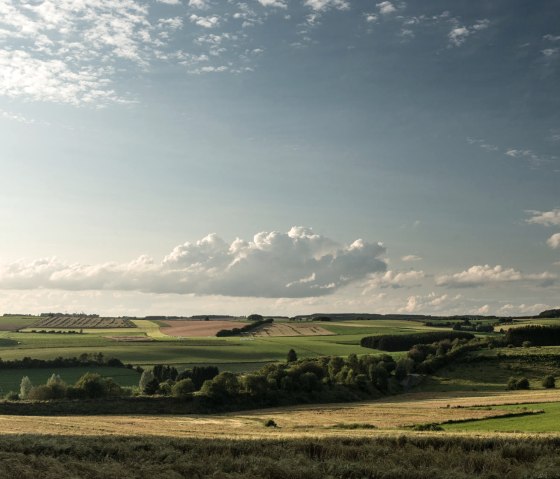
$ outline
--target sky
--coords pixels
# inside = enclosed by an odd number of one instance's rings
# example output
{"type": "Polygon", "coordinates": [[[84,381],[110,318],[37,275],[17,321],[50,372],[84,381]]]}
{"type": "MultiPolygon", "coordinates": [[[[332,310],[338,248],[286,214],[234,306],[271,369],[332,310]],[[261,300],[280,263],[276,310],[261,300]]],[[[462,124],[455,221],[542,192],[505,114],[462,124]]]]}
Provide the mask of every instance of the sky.
{"type": "Polygon", "coordinates": [[[81,312],[114,315],[272,314],[287,315],[332,312],[431,314],[529,315],[560,306],[560,12],[555,0],[394,0],[0,0],[0,313],[81,312]]]}

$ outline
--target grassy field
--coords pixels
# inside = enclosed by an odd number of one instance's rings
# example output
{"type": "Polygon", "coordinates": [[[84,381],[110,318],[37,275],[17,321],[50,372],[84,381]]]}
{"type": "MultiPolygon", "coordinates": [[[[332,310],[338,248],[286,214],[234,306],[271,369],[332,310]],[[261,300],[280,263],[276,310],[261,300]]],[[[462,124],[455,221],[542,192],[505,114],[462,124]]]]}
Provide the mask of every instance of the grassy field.
{"type": "Polygon", "coordinates": [[[555,439],[513,438],[475,438],[458,436],[415,435],[365,438],[316,438],[276,440],[178,439],[150,437],[84,437],[73,435],[52,437],[35,435],[0,436],[1,477],[24,479],[68,479],[72,478],[93,479],[109,478],[130,479],[136,478],[169,479],[211,477],[225,479],[336,479],[368,478],[391,479],[472,479],[540,479],[557,477],[560,466],[560,447],[555,439]]]}
{"type": "MultiPolygon", "coordinates": [[[[560,402],[555,403],[537,403],[501,406],[500,405],[499,410],[512,412],[537,411],[542,411],[542,414],[534,414],[515,417],[508,417],[479,420],[462,423],[446,425],[444,426],[445,430],[450,431],[485,432],[514,432],[537,433],[560,433],[560,402]]],[[[493,407],[487,410],[494,410],[499,408],[493,407]]]]}

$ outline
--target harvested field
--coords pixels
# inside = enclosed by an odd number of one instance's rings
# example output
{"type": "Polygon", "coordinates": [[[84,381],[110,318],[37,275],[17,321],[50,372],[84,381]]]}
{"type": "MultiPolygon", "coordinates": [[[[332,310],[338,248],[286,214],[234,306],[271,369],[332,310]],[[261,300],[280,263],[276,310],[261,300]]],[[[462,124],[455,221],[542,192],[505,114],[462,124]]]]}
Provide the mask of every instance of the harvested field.
{"type": "Polygon", "coordinates": [[[313,336],[334,335],[334,333],[313,322],[297,323],[275,322],[266,325],[252,333],[255,336],[270,336],[279,337],[302,336],[313,336]]]}
{"type": "Polygon", "coordinates": [[[380,434],[390,434],[412,425],[419,424],[497,417],[511,413],[509,409],[468,409],[467,406],[560,401],[560,391],[508,392],[467,396],[463,393],[451,394],[413,393],[378,401],[354,404],[332,404],[328,405],[288,407],[218,415],[158,416],[75,416],[44,417],[36,416],[0,416],[0,426],[5,434],[18,434],[91,435],[162,436],[208,438],[234,438],[238,439],[343,436],[370,436],[380,434]],[[272,418],[277,424],[278,428],[266,428],[263,422],[272,418]]]}
{"type": "Polygon", "coordinates": [[[96,317],[86,316],[73,316],[57,315],[42,318],[29,327],[35,329],[49,328],[64,329],[92,329],[127,328],[136,328],[135,324],[130,320],[125,318],[96,317]]]}
{"type": "Polygon", "coordinates": [[[212,320],[206,321],[202,320],[174,320],[170,321],[160,321],[164,326],[160,328],[162,333],[169,336],[182,337],[200,337],[215,336],[217,332],[223,329],[228,329],[239,328],[246,324],[238,321],[232,321],[212,320]]]}

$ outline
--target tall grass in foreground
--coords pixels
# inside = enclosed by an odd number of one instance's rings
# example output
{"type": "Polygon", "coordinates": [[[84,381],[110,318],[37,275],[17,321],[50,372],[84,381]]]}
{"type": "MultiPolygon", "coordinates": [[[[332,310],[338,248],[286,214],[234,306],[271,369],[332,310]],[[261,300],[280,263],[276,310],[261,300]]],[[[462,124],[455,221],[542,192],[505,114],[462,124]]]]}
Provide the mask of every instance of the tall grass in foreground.
{"type": "Polygon", "coordinates": [[[0,477],[24,479],[109,478],[142,478],[159,479],[215,477],[226,478],[314,479],[337,478],[429,479],[438,478],[556,478],[560,469],[560,438],[516,439],[489,438],[441,437],[434,436],[350,439],[251,440],[214,440],[190,439],[57,436],[0,436],[0,477]]]}

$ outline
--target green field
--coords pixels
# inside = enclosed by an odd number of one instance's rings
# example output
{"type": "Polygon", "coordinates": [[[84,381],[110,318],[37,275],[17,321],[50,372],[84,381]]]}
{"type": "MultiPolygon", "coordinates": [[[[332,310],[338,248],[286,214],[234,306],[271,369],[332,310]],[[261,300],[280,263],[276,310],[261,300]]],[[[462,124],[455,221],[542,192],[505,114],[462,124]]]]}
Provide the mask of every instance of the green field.
{"type": "Polygon", "coordinates": [[[447,425],[443,426],[445,430],[452,431],[508,432],[549,433],[556,433],[560,432],[560,403],[537,403],[535,404],[528,404],[504,406],[500,406],[492,409],[508,410],[515,412],[542,410],[544,414],[534,414],[516,417],[495,418],[447,425]]]}

